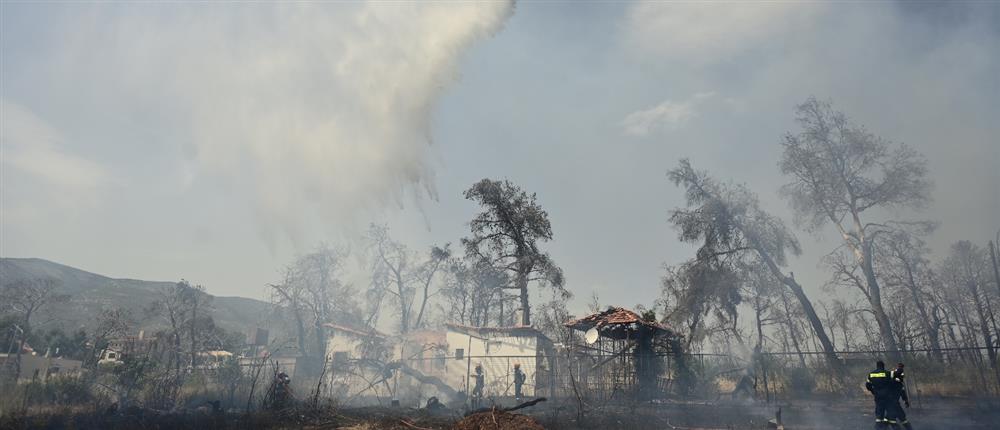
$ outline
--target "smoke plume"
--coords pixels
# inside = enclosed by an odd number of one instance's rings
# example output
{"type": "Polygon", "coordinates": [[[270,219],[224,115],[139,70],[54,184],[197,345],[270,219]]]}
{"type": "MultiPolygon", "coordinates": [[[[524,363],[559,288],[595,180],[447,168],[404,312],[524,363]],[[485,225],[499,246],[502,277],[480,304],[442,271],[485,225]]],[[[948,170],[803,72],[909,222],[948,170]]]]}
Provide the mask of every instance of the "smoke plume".
{"type": "MultiPolygon", "coordinates": [[[[261,234],[273,245],[284,236],[301,245],[311,245],[315,225],[339,226],[409,197],[435,197],[429,145],[432,139],[430,125],[434,103],[456,77],[461,54],[476,42],[495,34],[513,11],[513,2],[418,2],[341,4],[311,2],[290,4],[192,4],[184,5],[128,4],[74,5],[37,11],[51,21],[49,37],[39,42],[53,55],[33,57],[52,89],[35,89],[36,106],[47,91],[64,92],[63,101],[76,105],[82,118],[105,127],[115,123],[142,129],[155,144],[176,145],[181,160],[173,168],[175,182],[189,188],[203,178],[222,179],[229,193],[248,201],[258,215],[261,234]]],[[[37,112],[48,113],[58,108],[43,105],[37,112]]]]}

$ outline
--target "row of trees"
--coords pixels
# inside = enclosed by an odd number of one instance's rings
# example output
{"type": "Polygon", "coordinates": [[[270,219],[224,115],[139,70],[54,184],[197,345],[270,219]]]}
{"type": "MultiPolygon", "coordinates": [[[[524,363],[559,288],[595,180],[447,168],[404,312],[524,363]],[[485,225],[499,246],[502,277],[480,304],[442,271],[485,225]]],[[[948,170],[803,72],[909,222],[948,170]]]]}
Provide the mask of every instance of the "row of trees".
{"type": "MultiPolygon", "coordinates": [[[[943,360],[942,348],[985,348],[992,370],[997,370],[998,329],[994,309],[1000,299],[1000,281],[993,241],[984,248],[966,240],[955,243],[946,258],[935,264],[924,238],[937,227],[935,222],[894,217],[897,212],[913,212],[928,205],[930,183],[924,158],[910,147],[881,139],[833,108],[830,103],[811,98],[797,108],[800,132],[787,134],[782,143],[783,152],[778,167],[789,181],[780,190],[794,211],[796,225],[811,233],[833,228],[841,243],[822,259],[832,276],[825,286],[840,298],[816,307],[788,266],[787,255],[799,255],[802,247],[784,221],[762,208],[757,196],[746,185],[719,181],[684,160],[668,174],[671,181],[685,191],[687,205],[671,212],[670,222],[677,228],[681,240],[699,245],[693,259],[667,270],[660,305],[666,312],[667,320],[686,330],[690,347],[709,339],[756,352],[778,345],[784,351],[797,351],[804,366],[803,352],[815,348],[823,352],[832,369],[842,371],[836,350],[884,350],[891,360],[901,360],[904,351],[928,348],[937,360],[943,360]],[[741,308],[753,312],[752,322],[741,324],[738,318],[741,308]]],[[[961,352],[970,361],[982,356],[977,350],[961,352]]]]}
{"type": "Polygon", "coordinates": [[[509,181],[484,179],[476,183],[465,192],[465,197],[480,204],[483,210],[470,221],[470,235],[460,239],[462,252],[453,251],[451,245],[433,246],[423,252],[418,252],[393,238],[387,226],[372,224],[366,234],[362,259],[367,262],[371,283],[364,290],[343,281],[348,251],[324,246],[300,257],[285,269],[282,282],[268,285],[272,302],[292,323],[297,347],[304,355],[318,358],[325,357],[326,322],[357,327],[376,327],[384,316],[392,315],[391,323],[399,334],[440,324],[445,321],[478,326],[532,325],[531,286],[550,287],[553,299],[540,306],[543,316],[542,326],[556,326],[552,313],[565,313],[565,303],[571,295],[564,287],[562,271],[539,245],[552,239],[553,233],[547,214],[538,203],[536,195],[527,193],[509,181]]]}

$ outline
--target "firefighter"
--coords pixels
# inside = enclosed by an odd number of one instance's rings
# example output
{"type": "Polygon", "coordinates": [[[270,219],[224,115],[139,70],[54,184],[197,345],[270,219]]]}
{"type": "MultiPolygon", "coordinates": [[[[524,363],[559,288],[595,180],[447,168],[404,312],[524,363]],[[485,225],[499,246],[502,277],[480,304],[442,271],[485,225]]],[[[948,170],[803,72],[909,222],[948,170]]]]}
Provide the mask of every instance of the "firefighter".
{"type": "Polygon", "coordinates": [[[910,403],[908,399],[908,395],[905,384],[904,363],[898,363],[896,368],[892,370],[890,374],[893,384],[895,390],[895,394],[888,408],[886,416],[887,420],[890,424],[896,424],[900,425],[907,430],[913,429],[907,419],[905,411],[899,404],[899,400],[902,399],[906,408],[910,408],[910,403]]]}
{"type": "Polygon", "coordinates": [[[887,429],[890,423],[887,417],[887,410],[893,402],[897,402],[899,397],[898,390],[898,384],[894,381],[890,372],[886,370],[884,362],[880,360],[876,364],[876,370],[869,372],[865,386],[867,390],[873,394],[875,403],[875,429],[887,429]]]}
{"type": "Polygon", "coordinates": [[[520,402],[523,398],[522,391],[522,387],[526,379],[526,374],[520,369],[520,363],[514,363],[514,377],[515,397],[516,401],[520,402]]]}
{"type": "Polygon", "coordinates": [[[483,395],[484,381],[484,376],[483,369],[481,364],[477,364],[475,368],[475,373],[472,377],[475,381],[474,387],[472,391],[472,406],[474,410],[480,407],[483,395]]]}
{"type": "Polygon", "coordinates": [[[272,405],[274,409],[282,409],[289,405],[291,398],[291,379],[285,372],[281,372],[277,374],[273,383],[273,403],[272,405]]]}

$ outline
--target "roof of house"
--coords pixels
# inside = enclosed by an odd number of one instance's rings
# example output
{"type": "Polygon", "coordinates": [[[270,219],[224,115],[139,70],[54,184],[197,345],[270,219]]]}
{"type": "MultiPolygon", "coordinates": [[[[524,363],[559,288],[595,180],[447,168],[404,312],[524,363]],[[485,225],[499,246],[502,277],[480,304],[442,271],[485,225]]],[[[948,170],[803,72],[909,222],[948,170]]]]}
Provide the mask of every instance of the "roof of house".
{"type": "Polygon", "coordinates": [[[427,330],[414,330],[399,336],[405,341],[413,344],[434,345],[447,345],[446,334],[444,331],[427,330]]]}
{"type": "Polygon", "coordinates": [[[604,311],[566,322],[564,326],[581,331],[587,331],[595,327],[602,336],[620,339],[629,337],[630,332],[642,327],[652,330],[657,334],[672,335],[676,334],[670,327],[655,321],[647,321],[633,311],[620,307],[610,307],[604,311]]]}
{"type": "Polygon", "coordinates": [[[451,331],[477,336],[485,337],[491,334],[501,334],[510,336],[539,337],[548,340],[545,335],[533,327],[529,326],[492,327],[482,327],[468,326],[451,323],[447,323],[446,327],[451,331]]]}
{"type": "Polygon", "coordinates": [[[326,323],[322,326],[344,333],[359,337],[365,337],[374,336],[380,338],[385,338],[388,336],[372,328],[364,329],[358,329],[341,325],[330,323],[326,323]]]}

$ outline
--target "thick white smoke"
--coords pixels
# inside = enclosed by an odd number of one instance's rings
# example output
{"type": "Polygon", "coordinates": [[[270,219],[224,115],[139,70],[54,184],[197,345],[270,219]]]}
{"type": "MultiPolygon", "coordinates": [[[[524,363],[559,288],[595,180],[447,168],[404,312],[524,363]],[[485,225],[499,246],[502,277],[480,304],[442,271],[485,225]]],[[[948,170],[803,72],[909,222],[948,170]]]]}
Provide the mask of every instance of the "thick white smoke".
{"type": "Polygon", "coordinates": [[[372,209],[400,199],[407,190],[435,195],[428,155],[431,108],[444,87],[455,79],[459,55],[474,42],[495,33],[512,11],[512,3],[498,2],[416,3],[368,3],[342,17],[343,11],[312,7],[279,8],[255,18],[276,24],[264,32],[257,26],[238,25],[240,46],[219,56],[210,54],[199,61],[209,72],[211,88],[199,89],[192,95],[198,160],[209,168],[222,168],[235,179],[255,188],[264,223],[284,226],[293,239],[299,238],[303,212],[315,209],[326,222],[346,221],[359,209],[372,209]]]}
{"type": "Polygon", "coordinates": [[[52,86],[49,91],[65,93],[59,99],[76,104],[78,114],[96,127],[114,128],[116,120],[126,127],[140,123],[158,144],[179,145],[187,158],[176,170],[179,183],[196,184],[202,179],[222,180],[233,194],[251,201],[259,217],[262,235],[272,244],[285,235],[302,246],[312,246],[314,225],[340,226],[413,194],[435,196],[429,150],[432,107],[444,88],[456,79],[461,54],[475,42],[493,35],[513,12],[513,2],[372,2],[361,3],[227,4],[166,4],[72,5],[38,11],[53,24],[48,56],[34,58],[52,86]]]}

